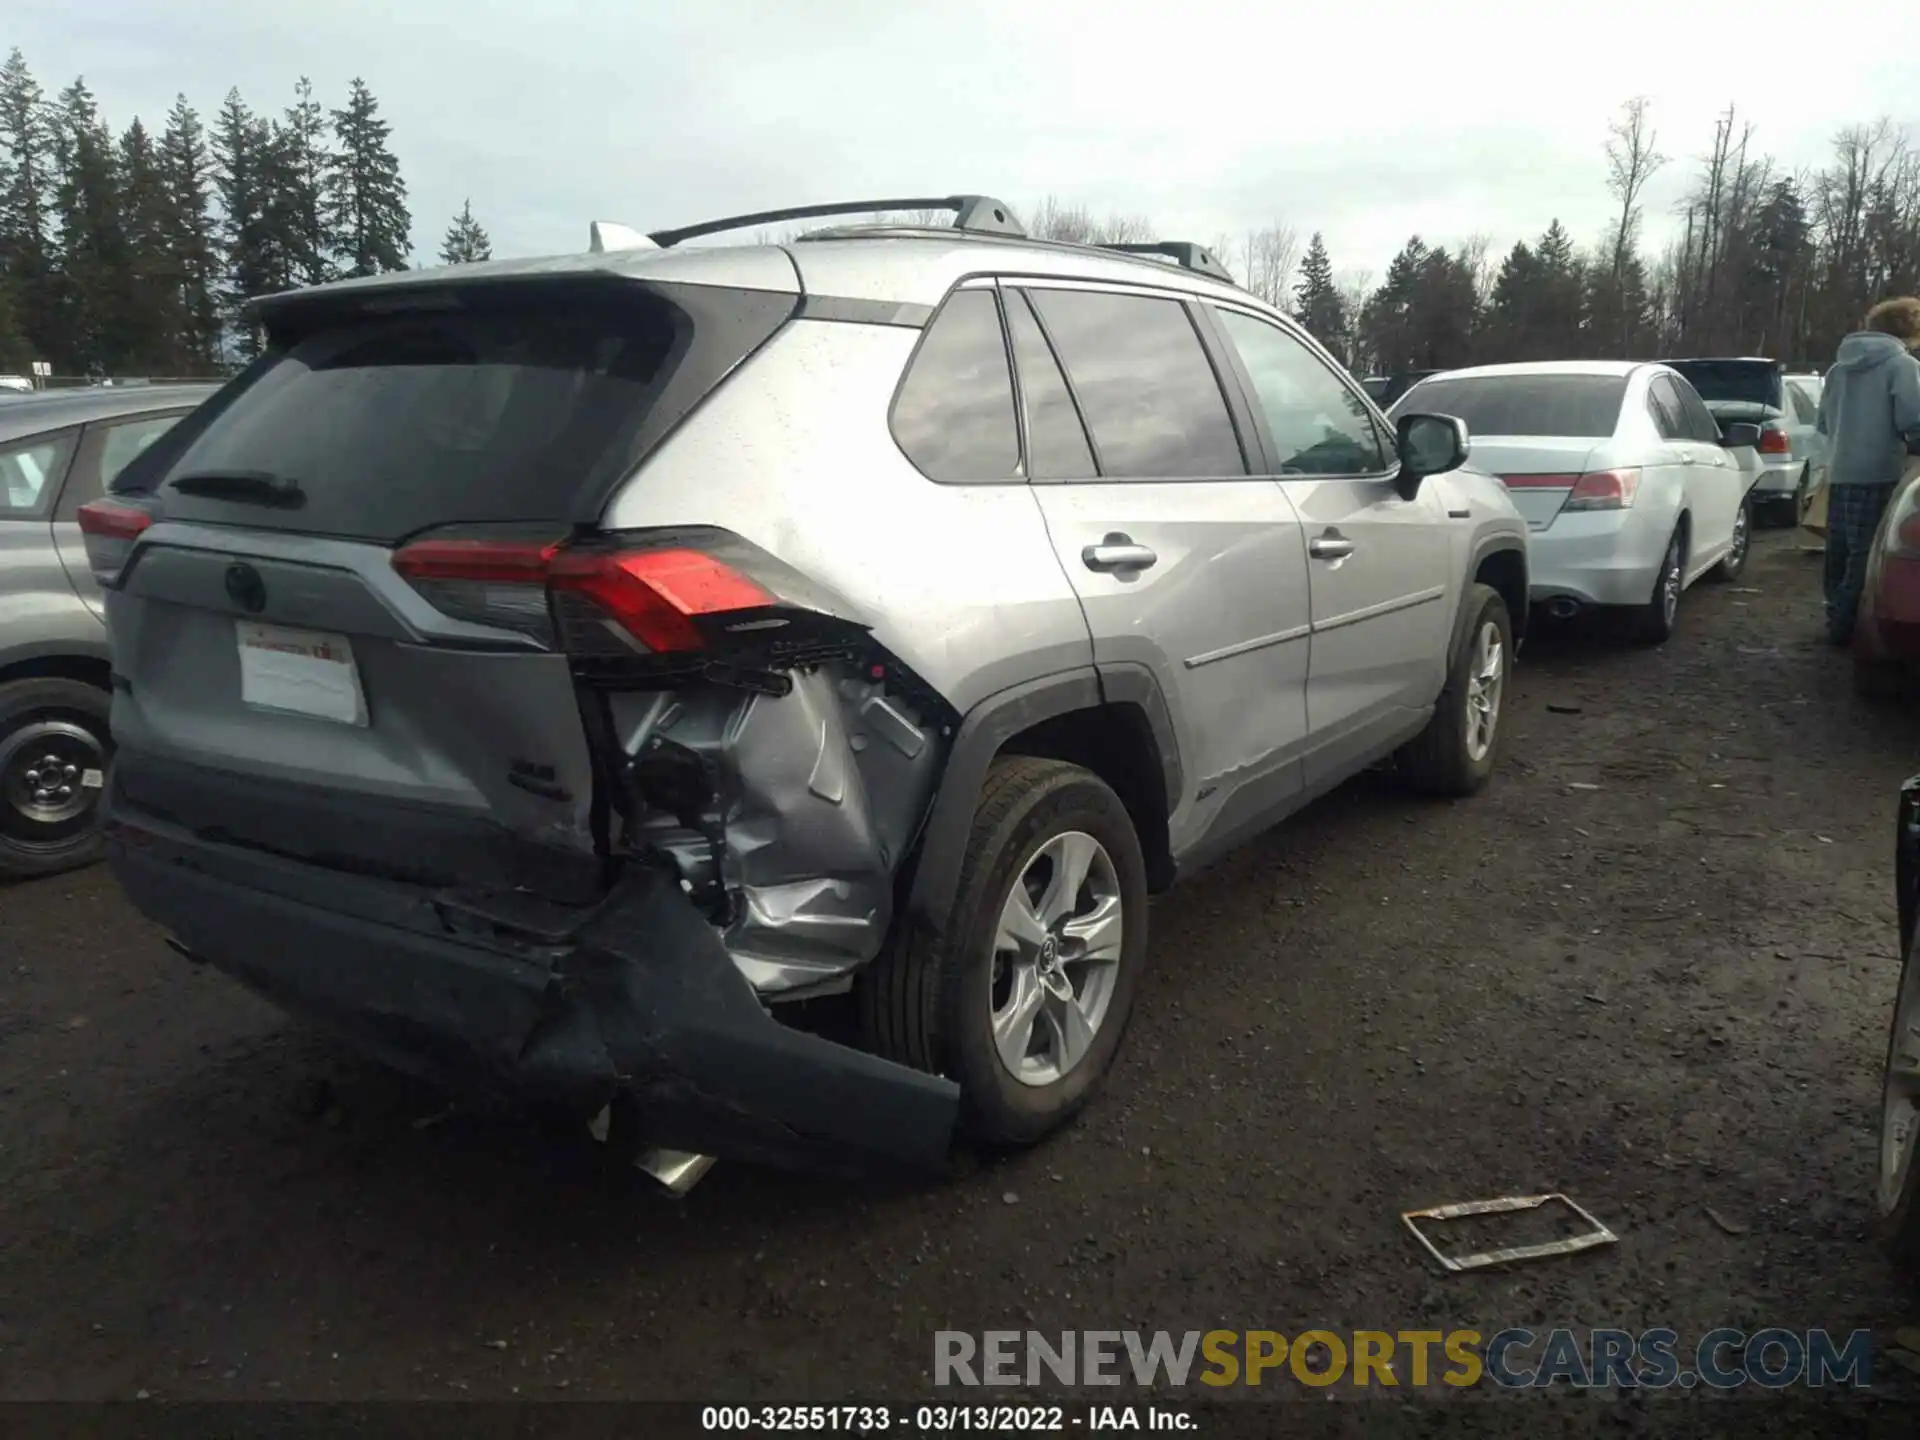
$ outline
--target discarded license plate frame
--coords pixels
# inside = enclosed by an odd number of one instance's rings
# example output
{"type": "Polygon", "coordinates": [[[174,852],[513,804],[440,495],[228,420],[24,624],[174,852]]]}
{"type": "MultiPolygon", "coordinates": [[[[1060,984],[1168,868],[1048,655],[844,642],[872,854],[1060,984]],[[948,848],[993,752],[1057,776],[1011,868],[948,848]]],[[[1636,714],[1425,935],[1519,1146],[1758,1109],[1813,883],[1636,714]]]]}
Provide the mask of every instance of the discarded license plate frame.
{"type": "Polygon", "coordinates": [[[1401,1219],[1423,1248],[1447,1271],[1454,1272],[1574,1253],[1616,1242],[1618,1237],[1593,1215],[1563,1193],[1501,1197],[1404,1211],[1401,1219]],[[1444,1255],[1416,1222],[1423,1220],[1444,1221],[1473,1216],[1537,1210],[1554,1202],[1565,1206],[1592,1228],[1588,1233],[1536,1244],[1510,1247],[1458,1256],[1444,1255]]]}

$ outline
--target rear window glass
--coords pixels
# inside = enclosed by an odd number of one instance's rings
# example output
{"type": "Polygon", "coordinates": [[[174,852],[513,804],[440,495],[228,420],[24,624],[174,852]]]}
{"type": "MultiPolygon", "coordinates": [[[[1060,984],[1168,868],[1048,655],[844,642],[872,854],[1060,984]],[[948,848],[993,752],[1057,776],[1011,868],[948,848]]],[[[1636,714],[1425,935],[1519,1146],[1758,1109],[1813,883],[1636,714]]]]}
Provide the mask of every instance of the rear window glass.
{"type": "MultiPolygon", "coordinates": [[[[677,309],[643,295],[495,303],[484,308],[411,312],[349,321],[306,336],[263,365],[254,378],[171,452],[158,488],[168,516],[391,542],[437,524],[515,521],[564,522],[593,487],[608,488],[634,464],[639,431],[677,368],[686,368],[692,324],[677,309]],[[184,493],[174,488],[194,476],[255,475],[299,487],[298,506],[250,502],[244,494],[184,493]]],[[[152,479],[143,473],[131,488],[147,488],[152,479]]]]}
{"type": "Polygon", "coordinates": [[[1685,377],[1710,408],[1728,404],[1768,407],[1779,411],[1783,402],[1781,372],[1772,365],[1738,361],[1679,360],[1666,362],[1669,367],[1685,377]]]}
{"type": "Polygon", "coordinates": [[[1421,382],[1394,403],[1393,414],[1434,413],[1453,416],[1465,421],[1471,435],[1605,437],[1614,434],[1627,384],[1624,375],[1527,375],[1439,378],[1421,382]]]}

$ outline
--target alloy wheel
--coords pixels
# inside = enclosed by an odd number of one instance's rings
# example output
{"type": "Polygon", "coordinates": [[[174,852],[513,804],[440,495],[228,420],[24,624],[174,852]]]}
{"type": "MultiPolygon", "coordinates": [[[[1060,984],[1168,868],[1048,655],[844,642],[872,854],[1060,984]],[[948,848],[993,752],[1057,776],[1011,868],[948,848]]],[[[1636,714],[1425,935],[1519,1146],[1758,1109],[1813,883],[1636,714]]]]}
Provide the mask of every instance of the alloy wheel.
{"type": "Polygon", "coordinates": [[[1506,649],[1498,626],[1489,620],[1482,623],[1474,644],[1465,699],[1467,710],[1466,745],[1469,758],[1476,763],[1484,760],[1494,745],[1506,675],[1506,649]]]}
{"type": "Polygon", "coordinates": [[[1038,1088],[1061,1080],[1085,1059],[1110,1011],[1117,984],[1125,922],[1119,879],[1113,860],[1098,840],[1084,832],[1072,831],[1051,838],[1029,860],[1014,881],[1002,909],[994,943],[990,1003],[994,1044],[1004,1067],[1020,1083],[1038,1088]]]}
{"type": "Polygon", "coordinates": [[[1680,541],[1677,533],[1670,545],[1661,580],[1661,599],[1662,613],[1665,624],[1670,627],[1674,622],[1683,587],[1680,541]]]}

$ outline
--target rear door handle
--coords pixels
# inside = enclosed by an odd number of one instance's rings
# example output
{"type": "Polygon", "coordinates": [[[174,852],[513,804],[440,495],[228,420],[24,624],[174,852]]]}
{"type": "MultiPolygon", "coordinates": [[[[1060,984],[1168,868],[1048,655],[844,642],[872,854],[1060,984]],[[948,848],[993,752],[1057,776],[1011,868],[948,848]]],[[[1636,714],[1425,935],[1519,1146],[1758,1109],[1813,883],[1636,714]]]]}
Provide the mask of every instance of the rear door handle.
{"type": "Polygon", "coordinates": [[[1081,554],[1086,568],[1099,572],[1146,569],[1157,563],[1157,553],[1149,547],[1131,542],[1129,538],[1122,535],[1109,535],[1101,544],[1085,546],[1081,554]]]}
{"type": "Polygon", "coordinates": [[[1327,560],[1337,560],[1351,555],[1356,547],[1354,541],[1339,535],[1337,531],[1330,531],[1309,541],[1309,553],[1313,558],[1327,560]]]}

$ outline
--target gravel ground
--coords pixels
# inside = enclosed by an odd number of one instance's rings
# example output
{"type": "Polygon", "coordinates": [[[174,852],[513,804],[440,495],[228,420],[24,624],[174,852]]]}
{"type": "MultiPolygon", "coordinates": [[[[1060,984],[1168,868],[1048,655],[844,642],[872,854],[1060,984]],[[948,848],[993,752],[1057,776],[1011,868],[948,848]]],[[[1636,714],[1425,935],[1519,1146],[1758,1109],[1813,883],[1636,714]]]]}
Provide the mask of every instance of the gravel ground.
{"type": "Polygon", "coordinates": [[[1912,714],[1868,709],[1849,693],[1845,658],[1816,643],[1815,562],[1778,534],[1764,536],[1743,583],[1690,591],[1675,642],[1649,653],[1577,625],[1531,644],[1510,700],[1508,752],[1494,786],[1469,803],[1423,804],[1367,776],[1155,905],[1152,972],[1113,1083],[1077,1126],[1036,1150],[925,1188],[860,1188],[722,1166],[681,1206],[621,1187],[528,1133],[452,1114],[431,1094],[345,1054],[165,950],[101,871],[0,889],[0,1398],[363,1399],[908,1397],[927,1394],[935,1330],[1430,1328],[1583,1325],[1894,1330],[1914,1309],[1870,1234],[1878,1070],[1896,973],[1889,823],[1896,784],[1920,765],[1912,714]],[[1497,1272],[1440,1276],[1398,1223],[1406,1206],[1562,1188],[1621,1233],[1619,1245],[1497,1272]]]}

